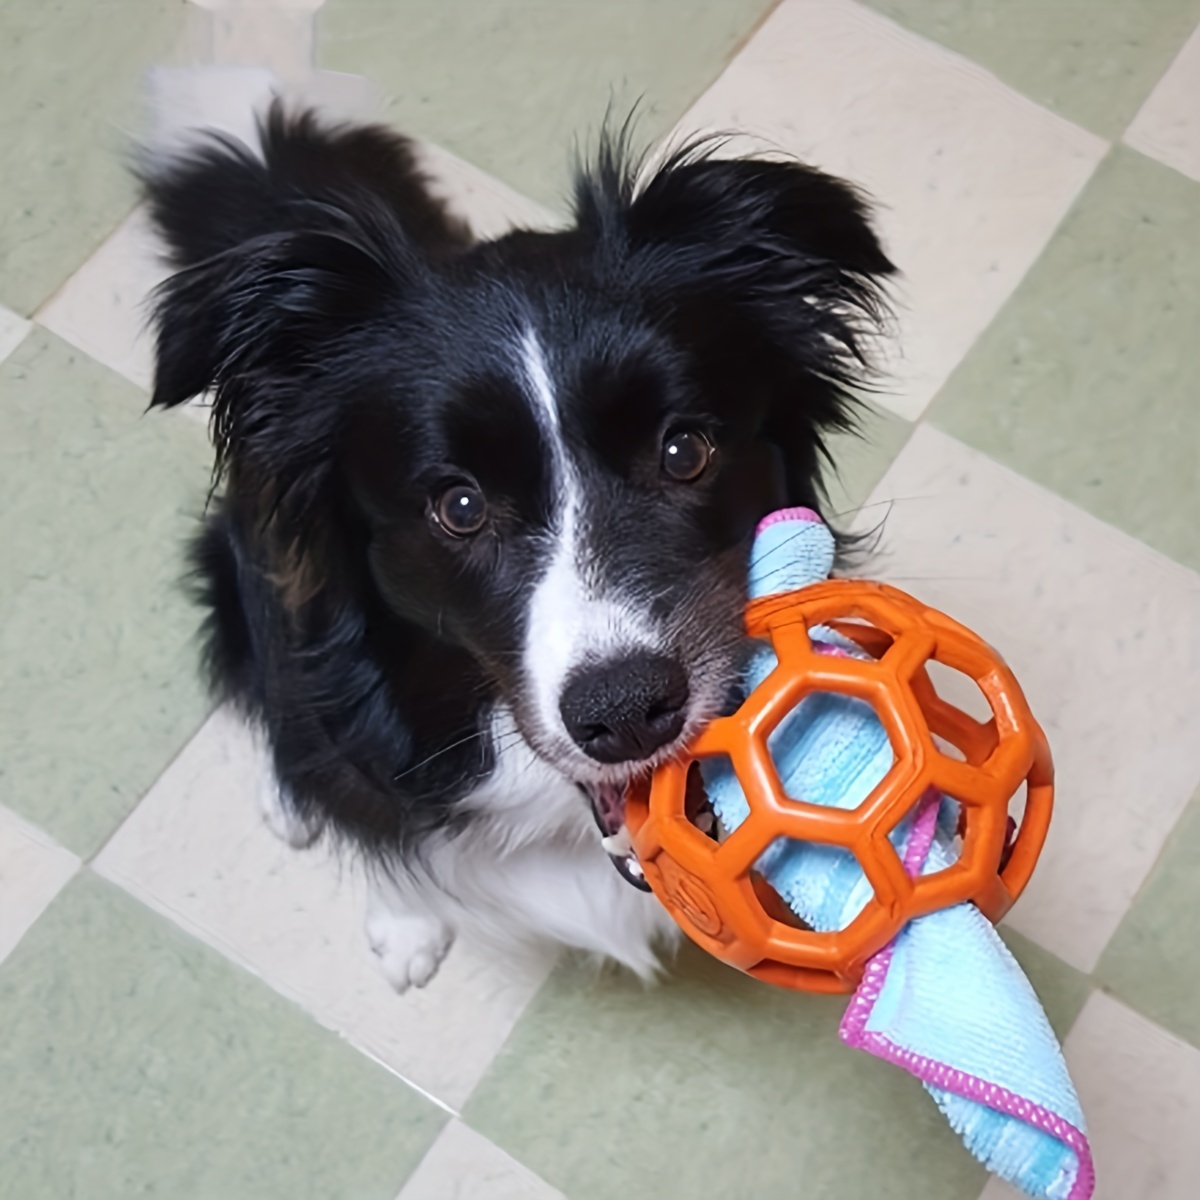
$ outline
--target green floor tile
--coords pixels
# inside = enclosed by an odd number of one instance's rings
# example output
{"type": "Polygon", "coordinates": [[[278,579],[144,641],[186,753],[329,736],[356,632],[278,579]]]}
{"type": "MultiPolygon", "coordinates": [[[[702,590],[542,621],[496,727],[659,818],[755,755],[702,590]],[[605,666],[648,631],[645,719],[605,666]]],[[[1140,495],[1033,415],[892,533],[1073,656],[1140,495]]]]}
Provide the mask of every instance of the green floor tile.
{"type": "Polygon", "coordinates": [[[640,132],[646,140],[667,131],[715,77],[776,0],[607,0],[603,3],[556,3],[552,0],[494,0],[486,5],[464,0],[328,0],[318,15],[318,60],[321,67],[366,75],[389,97],[388,118],[405,129],[439,143],[535,199],[558,209],[564,204],[573,144],[597,130],[609,105],[619,117],[642,99],[640,132]]]}
{"type": "Polygon", "coordinates": [[[1196,796],[1167,840],[1158,863],[1105,950],[1095,973],[1098,981],[1143,1014],[1200,1047],[1200,794],[1196,796]]]}
{"type": "MultiPolygon", "coordinates": [[[[863,403],[857,414],[858,432],[837,434],[827,440],[831,463],[824,473],[829,515],[834,521],[848,527],[854,520],[871,493],[906,443],[913,429],[912,423],[875,404],[863,403]]],[[[882,510],[879,514],[881,520],[885,514],[882,510]]]]}
{"type": "Polygon", "coordinates": [[[0,5],[0,231],[0,302],[28,316],[86,260],[133,206],[135,196],[125,160],[138,124],[139,84],[144,68],[171,59],[184,36],[187,6],[179,0],[1,0],[0,5]]]}
{"type": "Polygon", "coordinates": [[[1120,136],[1200,19],[1200,0],[865,0],[872,7],[901,24],[976,61],[1031,98],[1096,133],[1113,139],[1120,136]]]}
{"type": "Polygon", "coordinates": [[[1030,939],[1006,927],[1001,927],[1000,934],[1036,991],[1048,1018],[1060,1041],[1066,1038],[1092,990],[1091,979],[1030,939]]]}
{"type": "Polygon", "coordinates": [[[210,458],[203,426],[183,413],[142,415],[147,397],[136,387],[44,331],[34,331],[0,367],[0,723],[0,802],[45,828],[66,845],[85,857],[97,849],[204,719],[208,706],[196,670],[198,612],[183,596],[184,541],[196,528],[206,491],[210,458]]]}
{"type": "Polygon", "coordinates": [[[690,949],[669,981],[652,991],[619,977],[596,980],[569,966],[558,969],[533,1003],[467,1107],[465,1120],[575,1200],[610,1200],[613,1196],[841,1200],[964,1200],[979,1195],[985,1176],[916,1081],[890,1066],[840,1044],[836,1029],[846,998],[798,995],[757,983],[690,949]]]}
{"type": "Polygon", "coordinates": [[[0,1199],[8,1200],[125,1200],[152,1196],[188,1200],[391,1200],[440,1128],[445,1114],[255,979],[108,884],[89,874],[71,883],[0,968],[0,1199]]]}
{"type": "Polygon", "coordinates": [[[1189,566],[1200,566],[1200,398],[1200,185],[1124,147],[1107,157],[1039,260],[933,402],[932,423],[1189,566]]]}

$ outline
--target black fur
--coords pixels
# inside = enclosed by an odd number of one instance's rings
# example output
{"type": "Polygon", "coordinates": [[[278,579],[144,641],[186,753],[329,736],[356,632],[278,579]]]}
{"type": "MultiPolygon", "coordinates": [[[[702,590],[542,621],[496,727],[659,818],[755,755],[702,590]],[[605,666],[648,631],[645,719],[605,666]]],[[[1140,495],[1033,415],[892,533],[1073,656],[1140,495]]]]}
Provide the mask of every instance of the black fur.
{"type": "Polygon", "coordinates": [[[510,368],[515,337],[532,322],[553,362],[565,436],[588,498],[587,543],[600,571],[622,576],[645,602],[686,641],[736,641],[747,547],[756,521],[780,504],[819,505],[823,434],[852,424],[850,390],[868,378],[864,341],[884,314],[880,283],[893,270],[871,230],[864,201],[847,185],[797,163],[716,160],[696,146],[674,156],[639,186],[621,139],[608,140],[577,184],[574,227],[559,233],[518,232],[481,246],[428,194],[407,141],[379,128],[332,130],[275,109],[262,128],[265,161],[220,139],[145,174],[144,189],[177,271],[158,294],[156,405],[171,406],[211,390],[220,497],[194,555],[210,613],[208,660],[216,687],[268,730],[282,786],[301,815],[322,821],[375,853],[407,853],[430,831],[469,819],[461,802],[494,768],[488,716],[498,700],[522,714],[520,659],[528,595],[541,570],[556,499],[544,434],[510,368]],[[664,484],[657,468],[664,429],[697,426],[718,449],[711,475],[690,489],[664,484]],[[431,499],[444,484],[467,478],[489,497],[487,533],[466,542],[447,537],[430,519],[431,499]]]}

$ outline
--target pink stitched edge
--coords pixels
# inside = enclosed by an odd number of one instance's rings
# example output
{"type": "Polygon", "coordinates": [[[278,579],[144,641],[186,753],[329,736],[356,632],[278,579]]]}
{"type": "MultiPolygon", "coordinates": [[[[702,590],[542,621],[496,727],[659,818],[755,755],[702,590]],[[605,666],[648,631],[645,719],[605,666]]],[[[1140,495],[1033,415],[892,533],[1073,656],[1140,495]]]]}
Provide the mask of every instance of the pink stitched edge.
{"type": "Polygon", "coordinates": [[[918,802],[903,862],[905,872],[914,879],[921,871],[933,842],[941,800],[940,794],[932,787],[927,789],[918,802]]]}
{"type": "MultiPolygon", "coordinates": [[[[1077,1174],[1066,1200],[1090,1200],[1095,1188],[1095,1171],[1088,1141],[1082,1131],[1057,1114],[1002,1087],[900,1047],[884,1034],[866,1031],[866,1025],[884,985],[893,954],[894,940],[868,961],[862,981],[850,1001],[839,1028],[839,1038],[849,1046],[866,1051],[907,1071],[920,1081],[1028,1123],[1065,1143],[1077,1155],[1077,1174]]],[[[903,863],[910,877],[918,875],[932,844],[940,798],[931,788],[919,802],[903,863]]]]}
{"type": "Polygon", "coordinates": [[[812,647],[816,653],[832,657],[851,658],[852,656],[849,651],[841,647],[826,643],[812,641],[812,647]]]}
{"type": "Polygon", "coordinates": [[[1027,1100],[998,1085],[988,1083],[978,1077],[905,1050],[880,1033],[868,1032],[853,1036],[842,1034],[842,1040],[852,1047],[864,1050],[907,1071],[921,1081],[1025,1122],[1055,1137],[1069,1147],[1077,1156],[1076,1176],[1067,1200],[1091,1200],[1095,1185],[1095,1170],[1086,1136],[1074,1125],[1042,1106],[1027,1100]]]}
{"type": "Polygon", "coordinates": [[[806,507],[792,507],[774,511],[762,519],[756,527],[755,536],[759,535],[766,529],[775,524],[791,520],[809,523],[822,523],[821,518],[816,512],[806,507]]]}

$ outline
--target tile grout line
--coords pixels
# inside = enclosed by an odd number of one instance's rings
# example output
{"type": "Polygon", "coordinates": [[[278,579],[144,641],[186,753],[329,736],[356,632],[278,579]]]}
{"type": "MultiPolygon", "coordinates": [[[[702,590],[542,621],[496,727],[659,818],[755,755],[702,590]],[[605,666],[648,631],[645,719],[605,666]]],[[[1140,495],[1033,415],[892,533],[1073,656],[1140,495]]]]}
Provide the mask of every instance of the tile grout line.
{"type": "Polygon", "coordinates": [[[1119,140],[1100,139],[1105,147],[1103,154],[1098,158],[1072,198],[1049,233],[1040,251],[1030,262],[1014,285],[1008,296],[985,324],[980,327],[934,393],[929,397],[921,411],[912,418],[914,428],[920,421],[931,419],[939,397],[946,391],[953,378],[978,344],[1014,302],[1022,286],[1044,257],[1054,240],[1069,218],[1076,212],[1088,189],[1095,179],[1103,164],[1109,160],[1117,146],[1121,144],[1119,140]]]}
{"type": "MultiPolygon", "coordinates": [[[[1193,591],[1200,592],[1200,571],[1180,562],[1117,526],[1113,525],[1066,497],[1031,479],[1015,468],[964,441],[931,420],[923,418],[913,428],[915,434],[918,424],[924,424],[937,435],[953,442],[972,456],[976,456],[1010,475],[1033,496],[1065,506],[1080,517],[1084,523],[1090,523],[1109,536],[1121,542],[1129,552],[1176,576],[1193,591]]],[[[869,502],[864,508],[893,503],[889,498],[872,499],[878,486],[868,498],[869,502]]]]}
{"type": "Polygon", "coordinates": [[[253,963],[200,925],[142,888],[136,881],[125,878],[123,873],[107,871],[88,862],[80,867],[119,890],[156,917],[169,923],[171,927],[218,955],[232,966],[245,973],[303,1013],[305,1017],[387,1071],[392,1076],[452,1116],[461,1116],[456,1109],[382,1059],[372,1050],[344,1031],[329,1023],[313,1010],[294,992],[267,979],[253,963]]]}
{"type": "MultiPolygon", "coordinates": [[[[683,118],[713,86],[743,52],[786,0],[771,0],[767,8],[731,48],[716,72],[694,93],[683,107],[683,111],[673,124],[670,129],[660,140],[660,144],[651,150],[650,161],[657,161],[669,151],[672,142],[678,140],[676,133],[683,118]]],[[[693,135],[683,134],[683,141],[687,140],[693,135]]]]}
{"type": "Polygon", "coordinates": [[[39,905],[32,919],[11,943],[0,949],[0,964],[7,960],[47,911],[66,887],[86,868],[79,856],[60,843],[42,828],[5,805],[0,804],[0,829],[6,827],[38,848],[39,853],[44,853],[52,858],[70,860],[70,869],[53,890],[39,905]]]}
{"type": "Polygon", "coordinates": [[[196,729],[187,737],[153,779],[142,791],[129,810],[91,854],[79,857],[85,866],[91,867],[97,859],[121,833],[162,778],[186,751],[200,734],[220,705],[212,704],[204,715],[196,729]]]}
{"type": "Polygon", "coordinates": [[[33,321],[0,304],[0,364],[6,362],[24,343],[32,331],[33,321]]]}
{"type": "Polygon", "coordinates": [[[6,821],[19,832],[43,848],[54,851],[65,852],[78,860],[81,866],[86,864],[84,858],[73,851],[40,826],[7,805],[0,803],[0,818],[6,821]]]}

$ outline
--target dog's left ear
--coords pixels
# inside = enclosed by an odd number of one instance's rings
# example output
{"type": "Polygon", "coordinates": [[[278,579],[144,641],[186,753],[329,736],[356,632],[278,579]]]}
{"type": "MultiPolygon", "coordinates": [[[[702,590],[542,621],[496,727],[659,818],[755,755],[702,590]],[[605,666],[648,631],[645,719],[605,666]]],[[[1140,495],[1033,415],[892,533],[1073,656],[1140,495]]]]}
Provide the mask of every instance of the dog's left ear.
{"type": "Polygon", "coordinates": [[[870,343],[890,314],[884,283],[895,271],[871,225],[868,201],[849,184],[795,161],[717,160],[694,148],[681,151],[637,184],[617,143],[603,146],[595,170],[581,181],[576,198],[580,230],[623,247],[622,259],[644,293],[660,295],[660,306],[689,329],[689,342],[706,345],[712,371],[730,373],[729,387],[759,388],[763,435],[781,447],[787,478],[788,504],[815,504],[824,432],[853,426],[853,392],[871,380],[870,343]]]}

